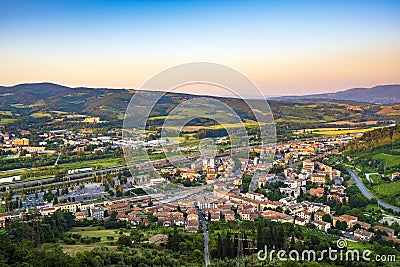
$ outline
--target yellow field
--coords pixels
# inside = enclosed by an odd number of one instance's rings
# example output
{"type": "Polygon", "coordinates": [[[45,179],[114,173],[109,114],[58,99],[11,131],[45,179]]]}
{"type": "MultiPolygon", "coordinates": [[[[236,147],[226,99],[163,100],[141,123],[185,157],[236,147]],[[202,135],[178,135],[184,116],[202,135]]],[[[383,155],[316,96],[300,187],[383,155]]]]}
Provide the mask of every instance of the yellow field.
{"type": "Polygon", "coordinates": [[[36,118],[51,117],[51,114],[49,113],[37,112],[32,114],[29,116],[36,118]]]}
{"type": "Polygon", "coordinates": [[[10,111],[0,111],[0,115],[9,116],[13,115],[12,114],[12,112],[10,111]]]}
{"type": "Polygon", "coordinates": [[[232,128],[236,128],[243,127],[244,126],[248,128],[257,127],[259,126],[259,123],[255,121],[247,121],[239,123],[223,124],[211,126],[208,128],[215,129],[220,129],[224,128],[227,129],[232,128]]]}
{"type": "Polygon", "coordinates": [[[364,124],[369,125],[373,125],[378,123],[379,122],[375,120],[375,121],[356,122],[348,121],[334,121],[326,123],[326,124],[331,125],[347,125],[345,124],[353,126],[364,124]]]}
{"type": "Polygon", "coordinates": [[[54,110],[56,111],[51,111],[51,112],[56,114],[59,115],[66,115],[70,113],[62,111],[58,111],[54,110]]]}
{"type": "Polygon", "coordinates": [[[382,128],[384,127],[382,126],[380,127],[360,128],[361,129],[345,128],[323,128],[309,129],[305,129],[305,132],[310,133],[312,133],[320,135],[340,135],[352,133],[362,133],[370,131],[375,129],[382,128]]]}

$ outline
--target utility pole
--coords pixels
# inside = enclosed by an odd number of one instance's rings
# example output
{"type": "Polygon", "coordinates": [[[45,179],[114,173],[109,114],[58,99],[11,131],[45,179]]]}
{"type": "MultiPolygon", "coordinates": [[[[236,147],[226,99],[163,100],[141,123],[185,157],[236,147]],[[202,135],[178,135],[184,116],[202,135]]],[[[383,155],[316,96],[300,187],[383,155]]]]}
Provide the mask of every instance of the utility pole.
{"type": "Polygon", "coordinates": [[[254,262],[254,252],[255,248],[254,245],[254,241],[253,239],[249,239],[249,249],[248,247],[250,254],[248,267],[252,267],[254,262]]]}
{"type": "Polygon", "coordinates": [[[244,257],[244,249],[249,250],[249,254],[250,254],[248,267],[249,267],[253,266],[254,258],[254,252],[256,248],[255,248],[253,239],[245,239],[242,232],[240,232],[239,231],[237,241],[238,239],[237,256],[237,266],[245,266],[244,257]],[[249,247],[244,248],[244,241],[248,241],[249,243],[249,247]]]}
{"type": "Polygon", "coordinates": [[[244,241],[242,232],[239,232],[238,235],[238,239],[237,256],[237,267],[241,266],[245,267],[244,262],[243,257],[244,259],[244,254],[243,241],[244,241]]]}

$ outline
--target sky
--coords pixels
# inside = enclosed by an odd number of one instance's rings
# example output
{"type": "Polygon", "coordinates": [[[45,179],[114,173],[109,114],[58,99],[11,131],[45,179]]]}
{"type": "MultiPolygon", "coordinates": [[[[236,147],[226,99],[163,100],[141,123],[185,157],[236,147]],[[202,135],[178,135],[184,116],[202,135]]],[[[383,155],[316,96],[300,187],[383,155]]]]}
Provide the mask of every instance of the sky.
{"type": "MultiPolygon", "coordinates": [[[[113,1],[8,1],[0,0],[0,85],[12,85],[31,82],[51,82],[68,86],[123,88],[137,88],[150,77],[167,68],[189,62],[213,62],[231,67],[243,73],[255,82],[266,96],[297,95],[338,91],[354,87],[370,87],[381,84],[400,83],[400,1],[219,1],[123,1],[119,0],[113,1]]],[[[203,94],[212,93],[209,89],[204,89],[203,94]]]]}

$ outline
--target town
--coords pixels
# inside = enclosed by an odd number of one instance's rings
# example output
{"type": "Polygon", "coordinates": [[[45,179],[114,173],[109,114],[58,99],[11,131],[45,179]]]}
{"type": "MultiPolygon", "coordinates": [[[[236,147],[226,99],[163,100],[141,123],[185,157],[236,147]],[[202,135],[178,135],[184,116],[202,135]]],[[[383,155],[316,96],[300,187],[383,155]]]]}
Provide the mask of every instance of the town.
{"type": "Polygon", "coordinates": [[[314,267],[318,266],[391,267],[400,265],[400,112],[399,49],[400,1],[242,1],[1,1],[0,26],[0,202],[0,267],[314,267]]]}
{"type": "MultiPolygon", "coordinates": [[[[25,169],[17,175],[1,178],[3,193],[2,205],[6,212],[0,214],[0,226],[4,227],[9,220],[22,219],[31,211],[38,211],[41,216],[49,216],[59,210],[70,212],[75,216],[75,220],[88,223],[113,219],[124,223],[122,225],[134,228],[142,224],[154,224],[165,227],[174,225],[194,233],[199,231],[202,218],[208,222],[223,221],[251,221],[260,218],[276,222],[287,223],[331,233],[357,241],[372,241],[376,235],[385,240],[400,243],[400,240],[390,226],[400,224],[400,219],[389,211],[377,216],[357,216],[361,211],[355,211],[356,204],[351,203],[351,196],[344,185],[348,182],[347,174],[325,163],[332,152],[338,153],[338,148],[361,135],[354,134],[325,138],[318,138],[277,144],[275,148],[275,160],[271,163],[263,162],[263,149],[255,147],[251,148],[251,158],[240,160],[240,176],[235,170],[235,161],[227,156],[199,159],[186,168],[173,168],[166,159],[156,160],[160,178],[138,183],[139,174],[134,178],[125,166],[109,166],[105,170],[99,166],[82,168],[57,170],[59,178],[45,183],[43,179],[30,179],[25,169]],[[171,202],[165,200],[163,194],[148,194],[142,189],[158,183],[167,183],[176,184],[190,189],[203,186],[209,188],[208,192],[189,193],[171,202]],[[253,179],[256,183],[255,191],[249,191],[249,185],[253,179]],[[268,174],[255,175],[260,171],[270,170],[268,174]]],[[[40,159],[54,154],[49,163],[47,173],[50,177],[58,167],[63,165],[59,155],[94,155],[101,159],[102,155],[121,154],[124,146],[132,147],[132,142],[127,142],[120,137],[118,131],[111,131],[106,135],[97,135],[89,131],[56,130],[41,133],[32,138],[30,131],[21,131],[17,134],[1,133],[2,146],[0,150],[10,158],[25,158],[40,159]],[[31,146],[32,142],[40,146],[31,146]]],[[[140,145],[156,154],[161,151],[163,142],[149,139],[149,142],[135,143],[135,147],[140,145]]],[[[6,175],[11,170],[5,170],[6,175]]]]}

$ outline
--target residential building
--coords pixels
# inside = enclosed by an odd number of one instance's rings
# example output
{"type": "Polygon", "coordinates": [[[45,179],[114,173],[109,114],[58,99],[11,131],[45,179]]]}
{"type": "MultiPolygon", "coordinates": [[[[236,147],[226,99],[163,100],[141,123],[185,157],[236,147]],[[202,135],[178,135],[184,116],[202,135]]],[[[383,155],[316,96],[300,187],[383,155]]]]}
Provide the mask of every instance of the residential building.
{"type": "Polygon", "coordinates": [[[116,203],[109,206],[108,207],[108,213],[111,214],[113,212],[117,212],[118,214],[125,213],[129,211],[130,211],[130,204],[127,202],[123,202],[119,203],[116,203]]]}
{"type": "Polygon", "coordinates": [[[40,209],[40,214],[43,216],[49,216],[55,212],[57,210],[53,207],[45,207],[40,209]]]}
{"type": "Polygon", "coordinates": [[[75,214],[75,212],[79,211],[81,207],[81,203],[79,202],[69,202],[67,203],[55,204],[54,207],[56,211],[59,210],[71,212],[71,213],[75,214]]]}
{"type": "Polygon", "coordinates": [[[82,211],[78,212],[76,212],[75,215],[75,220],[80,221],[80,220],[84,220],[86,217],[86,212],[82,211]]]}
{"type": "Polygon", "coordinates": [[[294,223],[297,225],[304,226],[308,223],[310,222],[305,219],[300,217],[296,217],[298,218],[295,218],[294,223]]]}
{"type": "Polygon", "coordinates": [[[251,218],[251,213],[253,213],[249,210],[244,210],[240,212],[239,213],[239,214],[241,218],[241,220],[250,220],[251,218]]]}
{"type": "Polygon", "coordinates": [[[15,146],[29,146],[29,139],[25,138],[20,138],[22,139],[16,138],[18,139],[14,139],[12,142],[12,145],[15,146]]]}
{"type": "Polygon", "coordinates": [[[330,192],[327,197],[328,200],[332,200],[332,199],[337,201],[341,203],[348,203],[349,198],[348,197],[345,193],[337,192],[330,192]]]}
{"type": "Polygon", "coordinates": [[[354,231],[354,239],[358,241],[370,241],[373,236],[373,233],[370,232],[362,229],[358,229],[354,231]]]}
{"type": "Polygon", "coordinates": [[[322,231],[328,232],[327,231],[331,228],[331,224],[327,222],[321,221],[317,220],[319,221],[314,221],[313,223],[316,227],[318,229],[322,231]]]}
{"type": "Polygon", "coordinates": [[[5,227],[7,221],[10,220],[12,216],[10,215],[12,214],[7,213],[4,213],[0,214],[0,227],[5,227]]]}
{"type": "Polygon", "coordinates": [[[236,217],[235,219],[235,215],[233,211],[227,211],[225,212],[224,213],[224,217],[225,221],[235,221],[236,217]]]}
{"type": "Polygon", "coordinates": [[[376,226],[372,229],[374,229],[374,231],[381,231],[387,233],[387,234],[389,237],[393,237],[395,233],[393,229],[387,227],[381,226],[376,226]]]}
{"type": "Polygon", "coordinates": [[[316,213],[315,211],[314,217],[314,221],[323,221],[322,218],[323,216],[327,214],[328,213],[326,213],[322,211],[317,211],[316,213]]]}
{"type": "Polygon", "coordinates": [[[319,185],[325,185],[326,183],[326,175],[322,173],[313,173],[311,176],[310,181],[313,183],[315,183],[319,185]]]}
{"type": "Polygon", "coordinates": [[[312,214],[313,213],[305,210],[302,210],[297,212],[296,211],[295,215],[300,218],[304,219],[307,222],[305,223],[309,223],[311,220],[312,214]]]}
{"type": "Polygon", "coordinates": [[[105,216],[105,208],[103,207],[94,207],[96,208],[92,208],[91,211],[92,218],[99,220],[103,220],[105,216]]]}
{"type": "Polygon", "coordinates": [[[273,221],[284,223],[286,222],[293,223],[293,217],[284,213],[279,212],[271,210],[267,210],[260,213],[262,214],[260,215],[266,219],[273,221]]]}
{"type": "Polygon", "coordinates": [[[371,226],[371,224],[364,222],[359,221],[355,224],[359,224],[361,227],[362,228],[366,230],[368,230],[371,226]]]}
{"type": "Polygon", "coordinates": [[[337,217],[333,217],[333,224],[336,228],[336,225],[337,221],[346,222],[348,227],[348,228],[352,228],[358,221],[358,218],[354,216],[350,216],[350,215],[345,214],[337,217]]]}
{"type": "Polygon", "coordinates": [[[311,196],[316,196],[318,198],[322,197],[324,194],[324,189],[323,187],[319,187],[317,188],[310,188],[310,192],[309,190],[311,196]]]}

